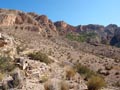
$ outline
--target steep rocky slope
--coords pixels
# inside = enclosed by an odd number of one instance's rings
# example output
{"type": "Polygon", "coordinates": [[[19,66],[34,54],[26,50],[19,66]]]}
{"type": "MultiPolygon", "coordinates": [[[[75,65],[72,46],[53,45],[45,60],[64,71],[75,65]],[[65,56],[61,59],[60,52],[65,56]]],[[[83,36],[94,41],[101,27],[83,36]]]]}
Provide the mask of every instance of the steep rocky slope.
{"type": "MultiPolygon", "coordinates": [[[[76,34],[75,36],[79,34],[80,34],[80,35],[84,33],[89,35],[89,33],[93,35],[96,34],[97,38],[96,40],[96,36],[94,39],[91,39],[91,37],[86,39],[85,42],[87,42],[91,40],[94,40],[98,43],[107,44],[119,47],[119,27],[117,25],[113,24],[111,24],[105,27],[106,26],[91,24],[87,25],[83,25],[73,26],[66,23],[62,21],[57,21],[59,22],[55,22],[55,26],[56,26],[58,30],[61,35],[66,35],[70,33],[75,33],[73,34],[77,33],[76,34]]],[[[92,43],[94,43],[93,41],[92,43]]]]}
{"type": "MultiPolygon", "coordinates": [[[[75,27],[64,22],[58,22],[54,23],[50,20],[44,15],[38,15],[34,13],[25,13],[20,11],[0,9],[0,47],[0,89],[4,89],[9,90],[11,89],[16,90],[85,90],[89,89],[88,83],[92,76],[97,77],[103,77],[107,85],[100,90],[120,90],[120,58],[119,60],[120,48],[112,47],[107,45],[91,43],[72,41],[63,36],[69,34],[79,35],[78,33],[84,32],[88,33],[90,32],[94,32],[98,34],[101,39],[103,35],[106,38],[109,34],[110,39],[107,38],[108,42],[115,37],[117,40],[117,44],[119,41],[119,30],[118,26],[110,25],[106,27],[98,25],[94,25],[78,26],[75,27]]],[[[98,81],[95,78],[94,81],[98,81]]],[[[102,83],[104,82],[99,82],[102,83]]]]}

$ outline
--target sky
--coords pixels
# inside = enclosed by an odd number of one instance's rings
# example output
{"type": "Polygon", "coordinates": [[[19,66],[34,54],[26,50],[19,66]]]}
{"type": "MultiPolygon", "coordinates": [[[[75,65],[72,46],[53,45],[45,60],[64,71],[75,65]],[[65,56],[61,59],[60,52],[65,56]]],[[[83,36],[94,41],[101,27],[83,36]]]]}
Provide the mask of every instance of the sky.
{"type": "Polygon", "coordinates": [[[75,26],[78,25],[96,24],[106,25],[111,24],[116,24],[120,26],[120,0],[1,0],[0,3],[0,8],[4,8],[11,9],[21,10],[27,12],[34,12],[41,15],[44,14],[48,16],[48,18],[52,20],[53,22],[58,21],[63,21],[67,22],[67,23],[75,26]]]}

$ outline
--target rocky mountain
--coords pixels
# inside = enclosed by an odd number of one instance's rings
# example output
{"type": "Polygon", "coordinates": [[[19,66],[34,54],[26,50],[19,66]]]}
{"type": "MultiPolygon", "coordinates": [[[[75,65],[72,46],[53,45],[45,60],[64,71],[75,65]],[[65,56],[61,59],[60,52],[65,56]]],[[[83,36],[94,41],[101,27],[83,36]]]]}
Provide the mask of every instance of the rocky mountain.
{"type": "MultiPolygon", "coordinates": [[[[99,37],[96,39],[99,39],[99,43],[105,44],[116,45],[114,46],[119,46],[119,37],[117,36],[120,36],[115,34],[118,33],[119,29],[119,27],[117,25],[113,24],[111,24],[105,27],[106,26],[98,25],[91,24],[87,25],[83,25],[73,26],[68,24],[63,21],[58,21],[54,23],[44,15],[38,15],[34,13],[30,12],[32,13],[26,13],[19,11],[9,10],[5,10],[1,9],[0,12],[1,12],[0,15],[0,20],[1,26],[12,26],[16,28],[20,25],[22,29],[33,30],[33,31],[37,31],[42,33],[41,35],[45,36],[46,37],[51,37],[55,35],[55,36],[59,34],[59,35],[63,35],[63,36],[68,34],[69,33],[77,33],[75,34],[84,33],[93,33],[97,35],[95,36],[99,37]]],[[[87,38],[89,39],[85,40],[86,42],[91,38],[87,38]]],[[[97,41],[98,43],[98,40],[97,41]]]]}
{"type": "MultiPolygon", "coordinates": [[[[114,24],[110,24],[107,26],[99,25],[91,24],[87,25],[83,25],[73,26],[68,24],[63,21],[57,21],[59,22],[55,22],[54,24],[59,32],[60,35],[67,35],[68,33],[72,33],[76,34],[74,33],[78,34],[83,33],[81,34],[86,33],[93,33],[97,35],[95,36],[100,37],[97,39],[99,39],[99,43],[113,45],[119,47],[119,43],[118,36],[120,35],[116,35],[116,33],[119,34],[118,31],[119,31],[119,27],[118,26],[114,24]]],[[[98,42],[98,40],[96,41],[98,42]]]]}
{"type": "Polygon", "coordinates": [[[23,11],[4,9],[0,9],[0,90],[120,90],[120,48],[119,48],[120,37],[119,33],[120,29],[117,25],[111,24],[107,26],[97,25],[91,24],[87,25],[83,25],[73,26],[68,24],[63,21],[52,22],[47,16],[43,15],[39,15],[32,12],[28,13],[22,12],[23,11]]]}

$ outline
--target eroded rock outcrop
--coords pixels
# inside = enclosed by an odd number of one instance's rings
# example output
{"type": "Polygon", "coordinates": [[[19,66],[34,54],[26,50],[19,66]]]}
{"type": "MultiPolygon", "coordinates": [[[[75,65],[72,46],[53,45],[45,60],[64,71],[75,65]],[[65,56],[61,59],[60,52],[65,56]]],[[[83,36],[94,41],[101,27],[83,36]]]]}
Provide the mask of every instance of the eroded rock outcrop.
{"type": "Polygon", "coordinates": [[[46,30],[43,32],[46,32],[49,38],[50,37],[58,34],[56,28],[54,24],[51,20],[46,17],[48,16],[42,15],[39,16],[35,18],[39,23],[42,27],[43,28],[46,30]]]}
{"type": "Polygon", "coordinates": [[[59,21],[54,23],[60,35],[65,35],[70,32],[74,32],[76,29],[77,28],[73,26],[68,24],[63,21],[59,21]]]}
{"type": "Polygon", "coordinates": [[[24,84],[24,76],[21,70],[17,69],[9,76],[4,78],[2,82],[2,87],[1,85],[2,89],[3,90],[8,90],[16,88],[18,89],[22,89],[22,88],[24,84]]]}
{"type": "Polygon", "coordinates": [[[23,29],[23,30],[27,30],[26,29],[30,31],[36,31],[41,33],[45,35],[43,36],[49,37],[53,37],[51,36],[57,35],[56,27],[55,26],[53,22],[47,18],[48,17],[44,15],[40,15],[40,16],[36,14],[30,13],[26,13],[19,11],[10,10],[4,9],[6,10],[2,9],[0,11],[0,26],[4,26],[11,27],[13,26],[14,27],[15,25],[16,29],[19,27],[23,29]]]}
{"type": "Polygon", "coordinates": [[[11,14],[7,14],[1,13],[0,16],[0,26],[7,26],[14,25],[15,24],[16,16],[17,15],[11,14]]]}

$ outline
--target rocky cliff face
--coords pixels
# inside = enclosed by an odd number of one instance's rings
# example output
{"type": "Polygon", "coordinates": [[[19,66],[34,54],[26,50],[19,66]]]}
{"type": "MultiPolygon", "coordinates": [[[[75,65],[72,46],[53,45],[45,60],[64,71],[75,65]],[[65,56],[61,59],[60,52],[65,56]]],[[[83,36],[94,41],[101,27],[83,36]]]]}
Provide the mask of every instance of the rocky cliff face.
{"type": "Polygon", "coordinates": [[[48,18],[47,16],[43,15],[38,15],[34,13],[30,12],[32,13],[28,13],[32,18],[36,20],[41,27],[41,28],[45,30],[42,32],[47,33],[44,35],[50,37],[58,35],[58,33],[56,29],[56,27],[53,22],[49,19],[48,18]]]}
{"type": "Polygon", "coordinates": [[[21,28],[34,31],[34,30],[43,33],[41,34],[45,34],[43,35],[47,37],[53,37],[51,36],[57,35],[56,27],[55,27],[53,22],[46,17],[48,16],[42,15],[36,15],[33,13],[25,13],[20,11],[8,10],[1,9],[0,12],[0,26],[9,27],[9,26],[11,27],[18,26],[18,24],[21,28]]]}
{"type": "Polygon", "coordinates": [[[77,28],[73,26],[68,24],[63,21],[58,21],[53,24],[56,26],[57,30],[58,31],[60,35],[65,35],[70,32],[74,32],[76,29],[77,28]]]}
{"type": "Polygon", "coordinates": [[[38,24],[35,20],[25,13],[21,12],[21,11],[7,10],[1,9],[0,12],[0,18],[1,22],[0,20],[1,24],[3,24],[5,26],[9,26],[12,25],[10,26],[17,24],[30,24],[37,25],[38,24]]]}
{"type": "Polygon", "coordinates": [[[73,26],[68,24],[63,21],[59,21],[54,23],[56,27],[60,30],[63,30],[67,32],[74,31],[77,29],[73,26]]]}
{"type": "Polygon", "coordinates": [[[1,13],[0,16],[0,26],[7,26],[14,25],[16,20],[16,16],[13,14],[6,14],[8,15],[4,14],[1,13]]]}

